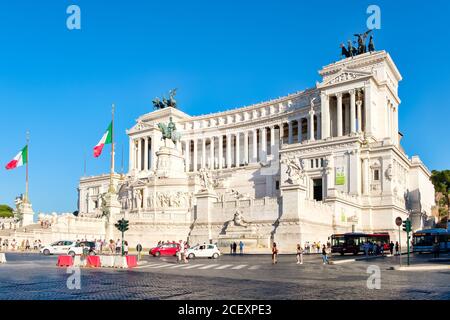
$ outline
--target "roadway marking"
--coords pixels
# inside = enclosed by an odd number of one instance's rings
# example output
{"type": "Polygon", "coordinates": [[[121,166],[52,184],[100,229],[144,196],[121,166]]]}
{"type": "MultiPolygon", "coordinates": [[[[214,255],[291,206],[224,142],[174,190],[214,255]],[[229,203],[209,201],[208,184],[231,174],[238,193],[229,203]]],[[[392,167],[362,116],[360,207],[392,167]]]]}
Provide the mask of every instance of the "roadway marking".
{"type": "Polygon", "coordinates": [[[169,269],[174,269],[184,267],[186,267],[186,264],[179,264],[166,268],[169,269]]]}
{"type": "Polygon", "coordinates": [[[164,263],[166,264],[160,264],[154,265],[148,268],[152,269],[156,269],[163,268],[170,266],[172,266],[172,264],[168,264],[164,263]]]}
{"type": "Polygon", "coordinates": [[[249,265],[239,265],[231,269],[234,270],[238,270],[242,269],[247,266],[249,265]]]}
{"type": "Polygon", "coordinates": [[[202,266],[204,266],[204,264],[194,264],[196,265],[191,265],[184,268],[182,269],[191,269],[196,268],[202,266]]]}
{"type": "Polygon", "coordinates": [[[249,270],[257,270],[261,268],[261,266],[260,265],[256,265],[251,267],[250,266],[249,270]]]}
{"type": "Polygon", "coordinates": [[[204,270],[212,268],[219,266],[219,264],[210,264],[212,265],[207,265],[198,269],[203,270],[204,270]]]}
{"type": "Polygon", "coordinates": [[[133,268],[134,269],[141,269],[150,267],[156,265],[154,264],[147,264],[143,265],[133,268]]]}
{"type": "Polygon", "coordinates": [[[232,265],[222,265],[224,266],[217,267],[216,270],[221,270],[234,266],[232,265]]]}

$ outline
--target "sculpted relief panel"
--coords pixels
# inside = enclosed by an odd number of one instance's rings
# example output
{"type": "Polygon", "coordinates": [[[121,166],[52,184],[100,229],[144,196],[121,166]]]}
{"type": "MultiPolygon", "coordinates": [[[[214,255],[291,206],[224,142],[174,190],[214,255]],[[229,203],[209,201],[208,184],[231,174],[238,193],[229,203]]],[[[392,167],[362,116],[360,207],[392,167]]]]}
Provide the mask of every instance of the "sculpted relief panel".
{"type": "Polygon", "coordinates": [[[149,196],[147,200],[148,201],[147,205],[149,209],[164,208],[188,208],[192,207],[193,194],[188,192],[156,192],[153,196],[149,196]]]}

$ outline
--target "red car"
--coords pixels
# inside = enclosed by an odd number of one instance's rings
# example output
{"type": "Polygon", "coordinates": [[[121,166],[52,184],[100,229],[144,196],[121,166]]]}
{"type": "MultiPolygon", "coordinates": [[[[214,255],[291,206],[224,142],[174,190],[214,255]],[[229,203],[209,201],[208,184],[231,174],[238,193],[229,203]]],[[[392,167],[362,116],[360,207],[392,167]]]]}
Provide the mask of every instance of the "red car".
{"type": "Polygon", "coordinates": [[[168,244],[163,244],[151,249],[148,254],[155,256],[155,257],[164,256],[176,256],[177,253],[180,249],[180,245],[177,243],[166,243],[168,244]]]}

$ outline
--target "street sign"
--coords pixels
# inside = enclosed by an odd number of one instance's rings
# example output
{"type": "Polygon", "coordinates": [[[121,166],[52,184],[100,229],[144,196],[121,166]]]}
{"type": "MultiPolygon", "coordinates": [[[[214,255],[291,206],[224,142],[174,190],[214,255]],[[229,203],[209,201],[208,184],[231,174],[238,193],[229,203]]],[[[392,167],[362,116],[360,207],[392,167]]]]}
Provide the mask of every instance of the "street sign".
{"type": "Polygon", "coordinates": [[[403,222],[402,218],[401,217],[397,217],[395,220],[395,222],[397,226],[401,226],[403,222]]]}

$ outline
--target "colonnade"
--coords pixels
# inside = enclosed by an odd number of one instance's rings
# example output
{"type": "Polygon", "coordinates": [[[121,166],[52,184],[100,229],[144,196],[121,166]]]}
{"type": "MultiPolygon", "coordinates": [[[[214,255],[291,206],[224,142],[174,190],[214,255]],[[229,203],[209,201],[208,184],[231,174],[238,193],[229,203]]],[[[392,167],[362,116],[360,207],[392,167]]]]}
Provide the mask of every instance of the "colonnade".
{"type": "Polygon", "coordinates": [[[360,133],[365,131],[366,125],[369,121],[368,117],[370,114],[366,109],[361,96],[357,102],[357,92],[354,88],[344,92],[340,92],[329,95],[323,92],[321,95],[322,104],[321,109],[322,119],[321,117],[322,132],[321,136],[323,140],[329,137],[338,137],[346,135],[360,133]]]}

